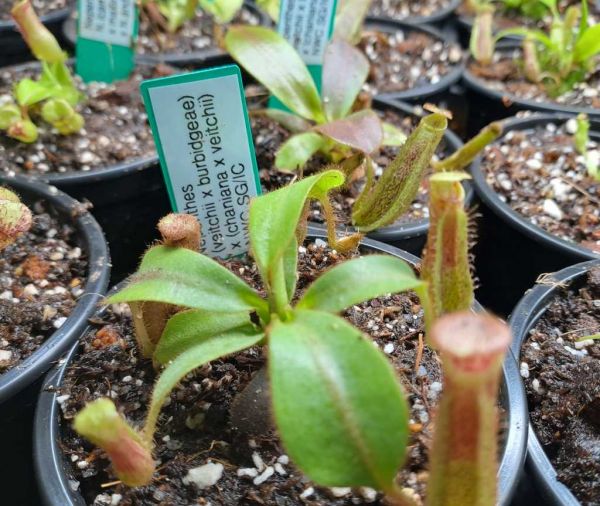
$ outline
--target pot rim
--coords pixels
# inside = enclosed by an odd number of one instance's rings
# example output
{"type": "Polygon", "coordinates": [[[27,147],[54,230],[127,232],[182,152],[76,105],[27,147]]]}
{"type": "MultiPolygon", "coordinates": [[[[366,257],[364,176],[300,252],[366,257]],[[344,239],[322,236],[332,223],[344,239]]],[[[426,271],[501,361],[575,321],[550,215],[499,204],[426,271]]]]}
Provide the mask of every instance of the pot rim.
{"type": "MultiPolygon", "coordinates": [[[[500,200],[499,196],[487,183],[481,167],[483,157],[479,156],[472,162],[470,170],[475,188],[477,194],[487,207],[491,209],[496,215],[523,234],[552,249],[568,255],[578,260],[600,259],[600,253],[595,253],[591,250],[580,245],[560,238],[531,223],[523,216],[514,210],[506,203],[500,200]]],[[[527,129],[541,123],[561,123],[575,116],[571,114],[544,114],[537,113],[522,117],[512,117],[503,121],[504,129],[502,134],[496,142],[503,137],[510,131],[527,129]]],[[[589,134],[600,139],[600,134],[593,131],[589,134]]]]}
{"type": "MultiPolygon", "coordinates": [[[[56,10],[52,11],[47,14],[40,16],[40,19],[45,25],[62,21],[62,20],[68,16],[72,9],[72,8],[67,6],[61,9],[56,10]]],[[[15,22],[11,19],[6,20],[0,20],[0,36],[4,32],[10,32],[12,31],[16,33],[17,28],[15,22]]]]}
{"type": "MultiPolygon", "coordinates": [[[[429,218],[424,218],[401,224],[395,223],[367,233],[368,238],[386,243],[397,241],[405,240],[425,235],[428,231],[430,222],[429,218]]],[[[418,106],[413,106],[402,101],[377,96],[373,100],[373,105],[375,109],[381,110],[385,108],[400,111],[402,114],[414,117],[420,117],[423,115],[418,112],[418,106]]],[[[463,146],[461,139],[451,130],[447,129],[444,133],[443,139],[454,152],[463,146]]],[[[468,180],[463,182],[463,186],[465,190],[465,204],[468,208],[472,202],[474,195],[474,190],[472,185],[468,180]]],[[[311,222],[311,226],[317,230],[324,231],[326,226],[315,222],[311,222]]],[[[339,227],[348,232],[355,232],[356,230],[352,225],[344,225],[339,227]]]]}
{"type": "MultiPolygon", "coordinates": [[[[460,80],[466,68],[466,58],[464,52],[461,48],[462,57],[461,61],[455,64],[448,64],[452,69],[440,79],[437,83],[430,83],[407,89],[402,91],[377,93],[376,98],[380,99],[409,100],[419,100],[442,92],[460,80]]],[[[449,45],[455,44],[450,37],[433,27],[428,25],[418,25],[407,21],[367,16],[365,23],[365,29],[375,29],[385,33],[392,34],[398,31],[410,33],[415,31],[424,33],[449,45]]]]}
{"type": "Polygon", "coordinates": [[[37,181],[20,177],[7,177],[0,174],[0,183],[16,190],[17,193],[23,193],[25,200],[44,200],[57,212],[63,221],[70,221],[77,229],[80,242],[88,258],[87,275],[83,293],[63,325],[49,336],[36,351],[16,366],[0,376],[0,403],[4,402],[33,382],[50,368],[52,362],[59,358],[77,338],[87,323],[88,318],[92,316],[96,310],[96,305],[105,291],[109,281],[110,265],[110,254],[102,230],[89,211],[83,211],[80,203],[53,187],[37,181]]]}
{"type": "MultiPolygon", "coordinates": [[[[600,265],[600,260],[591,260],[571,266],[552,274],[550,278],[543,283],[538,283],[521,298],[510,317],[509,322],[513,335],[511,350],[515,357],[520,357],[521,347],[532,328],[545,313],[560,284],[570,283],[583,277],[591,267],[600,265]]],[[[529,421],[529,413],[527,413],[528,434],[527,453],[527,467],[532,473],[535,481],[547,500],[557,506],[579,506],[580,503],[566,486],[557,479],[557,474],[552,464],[544,451],[532,425],[529,421]]],[[[523,382],[519,375],[519,382],[523,382]]]]}
{"type": "MultiPolygon", "coordinates": [[[[33,455],[36,477],[43,503],[48,506],[86,506],[80,493],[70,488],[70,465],[63,456],[59,446],[60,408],[56,400],[57,392],[66,372],[67,365],[79,350],[79,341],[71,347],[66,357],[48,373],[41,388],[34,420],[33,455]]],[[[502,403],[507,410],[509,422],[504,449],[498,472],[498,485],[499,502],[500,506],[508,506],[516,488],[525,459],[527,409],[523,384],[518,380],[519,374],[517,363],[511,353],[508,353],[503,364],[502,403]]],[[[413,255],[381,242],[366,239],[360,244],[372,251],[394,255],[415,266],[421,261],[413,255]]],[[[308,237],[326,239],[322,232],[309,227],[308,237]]],[[[481,310],[480,306],[476,303],[476,310],[481,310]]],[[[80,335],[88,331],[88,326],[80,335]]]]}
{"type": "MultiPolygon", "coordinates": [[[[429,25],[438,23],[443,21],[450,17],[463,0],[451,0],[445,8],[439,10],[435,13],[428,16],[410,16],[399,20],[406,23],[418,25],[425,24],[429,25]]],[[[394,18],[383,16],[369,16],[370,19],[382,19],[386,20],[389,19],[393,20],[394,18]]]]}
{"type": "MultiPolygon", "coordinates": [[[[539,101],[521,98],[514,94],[493,89],[487,86],[485,82],[474,75],[470,71],[467,64],[472,58],[467,58],[462,76],[463,83],[469,88],[477,93],[490,97],[496,101],[504,104],[506,100],[510,101],[510,105],[505,107],[516,106],[520,109],[538,111],[549,113],[561,113],[572,114],[585,113],[591,118],[600,117],[600,108],[574,106],[544,101],[539,101]]],[[[507,41],[498,46],[497,51],[502,52],[514,51],[520,47],[519,41],[507,41]]]]}
{"type": "MultiPolygon", "coordinates": [[[[136,60],[143,63],[155,65],[161,63],[176,66],[197,65],[208,66],[220,63],[225,59],[229,59],[227,53],[216,47],[209,47],[209,48],[183,53],[172,52],[160,53],[136,54],[136,60]]],[[[76,35],[75,20],[73,16],[68,15],[64,21],[61,28],[64,40],[71,49],[75,47],[76,43],[76,35]]],[[[259,8],[252,2],[248,0],[244,0],[244,7],[258,18],[258,26],[268,26],[271,22],[269,17],[259,8]]]]}

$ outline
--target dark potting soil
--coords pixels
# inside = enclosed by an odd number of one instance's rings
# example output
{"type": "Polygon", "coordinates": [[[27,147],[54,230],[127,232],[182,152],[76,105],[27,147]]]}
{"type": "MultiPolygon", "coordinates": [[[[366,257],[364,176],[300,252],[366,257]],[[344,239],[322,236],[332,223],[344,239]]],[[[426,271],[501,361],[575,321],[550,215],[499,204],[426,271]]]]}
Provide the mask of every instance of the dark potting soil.
{"type": "MultiPolygon", "coordinates": [[[[139,90],[139,84],[144,79],[171,74],[173,70],[162,65],[155,68],[148,67],[136,70],[129,80],[109,84],[94,82],[86,85],[76,77],[79,87],[86,97],[76,108],[86,121],[82,131],[72,135],[62,136],[32,111],[34,121],[38,127],[39,139],[31,144],[22,143],[8,137],[4,133],[0,133],[0,159],[2,170],[11,173],[37,174],[88,171],[113,165],[151,157],[155,155],[154,143],[139,90]]],[[[30,70],[17,72],[10,68],[0,70],[0,103],[9,100],[13,84],[20,78],[39,78],[37,71],[30,70]]]]}
{"type": "MultiPolygon", "coordinates": [[[[508,205],[535,225],[560,238],[578,243],[600,253],[600,182],[588,175],[583,157],[576,152],[572,136],[576,127],[575,120],[559,126],[550,123],[532,130],[508,132],[504,137],[485,149],[481,167],[486,176],[486,181],[508,205]]],[[[600,148],[596,142],[590,141],[588,148],[597,152],[600,148]]]]}
{"type": "MultiPolygon", "coordinates": [[[[370,489],[333,489],[317,487],[299,472],[288,459],[276,434],[271,430],[260,436],[251,436],[231,428],[229,411],[232,401],[266,362],[262,350],[254,348],[197,369],[173,392],[162,413],[156,437],[155,458],[160,461],[152,485],[131,490],[117,483],[101,488],[102,484],[114,482],[108,462],[102,453],[76,435],[69,427],[74,415],[89,401],[102,396],[110,396],[129,420],[139,427],[143,422],[156,374],[150,361],[141,358],[135,345],[127,306],[117,304],[100,320],[94,320],[94,330],[84,337],[82,351],[69,366],[65,381],[57,395],[63,414],[61,445],[67,457],[73,464],[74,488],[79,488],[89,504],[102,505],[115,504],[120,497],[119,505],[163,505],[206,504],[229,506],[234,505],[313,505],[382,504],[380,495],[370,489]],[[204,465],[209,462],[223,465],[223,474],[215,485],[201,490],[183,481],[190,469],[204,465]]],[[[422,346],[423,313],[415,294],[400,294],[380,298],[352,307],[344,316],[373,339],[393,363],[406,390],[411,409],[410,434],[407,463],[399,475],[398,482],[422,495],[427,475],[426,466],[431,434],[430,415],[442,386],[440,363],[431,350],[422,346]]],[[[341,255],[325,247],[321,240],[300,248],[299,271],[299,293],[326,268],[341,261],[341,255]]],[[[229,268],[254,286],[260,286],[257,268],[246,260],[226,262],[229,268]]]]}
{"type": "MultiPolygon", "coordinates": [[[[251,125],[255,144],[255,148],[262,186],[265,191],[269,191],[282,187],[300,175],[299,174],[279,171],[275,167],[275,155],[280,146],[291,136],[290,132],[277,122],[261,114],[251,114],[251,125]]],[[[331,193],[331,201],[340,224],[351,225],[351,218],[352,206],[364,186],[364,176],[355,173],[355,178],[352,183],[341,190],[331,193]]],[[[428,218],[429,212],[427,205],[428,195],[427,180],[425,177],[416,198],[408,212],[399,218],[398,223],[406,223],[428,218]]],[[[418,119],[412,116],[401,116],[395,112],[385,111],[383,115],[383,119],[393,124],[409,135],[418,123],[418,119]]],[[[383,170],[393,159],[399,148],[385,147],[374,158],[376,179],[382,174],[383,170]]],[[[320,171],[330,163],[321,155],[317,154],[311,158],[303,170],[303,174],[307,175],[320,171]]],[[[323,224],[324,220],[320,204],[316,202],[312,204],[310,220],[323,224]]],[[[449,151],[443,140],[438,149],[438,157],[443,158],[449,151]]],[[[255,88],[247,88],[247,95],[255,95],[255,88]]]]}
{"type": "MultiPolygon", "coordinates": [[[[31,0],[31,3],[39,17],[58,10],[63,9],[74,2],[71,0],[31,0]]],[[[12,18],[10,12],[14,4],[14,0],[0,0],[0,20],[8,20],[12,18]]]]}
{"type": "MultiPolygon", "coordinates": [[[[484,82],[486,87],[504,93],[512,95],[519,99],[530,100],[537,102],[548,102],[573,107],[582,107],[600,109],[600,57],[595,59],[594,69],[583,82],[576,84],[574,88],[556,97],[551,96],[542,85],[530,82],[524,76],[522,72],[522,52],[520,47],[512,51],[496,51],[493,62],[488,66],[471,61],[468,65],[469,71],[484,82]]],[[[510,106],[510,97],[506,97],[506,104],[510,106]]]]}
{"type": "MultiPolygon", "coordinates": [[[[212,16],[208,15],[198,8],[195,19],[186,23],[175,33],[169,33],[165,30],[152,23],[147,13],[143,10],[141,14],[137,49],[140,54],[176,53],[183,55],[205,50],[218,48],[220,44],[220,38],[224,36],[225,27],[218,25],[212,16]]],[[[233,20],[232,23],[256,25],[261,21],[251,10],[243,8],[233,20]]]]}
{"type": "Polygon", "coordinates": [[[404,0],[374,0],[371,5],[369,13],[370,15],[386,17],[400,20],[411,17],[428,17],[436,14],[441,10],[447,8],[452,0],[428,0],[424,1],[404,0]]]}
{"type": "Polygon", "coordinates": [[[590,270],[585,281],[574,287],[561,289],[530,334],[521,351],[521,374],[525,380],[531,419],[538,437],[558,474],[558,479],[565,484],[584,506],[600,505],[600,340],[577,341],[586,336],[600,333],[600,266],[590,270]]]}
{"type": "MultiPolygon", "coordinates": [[[[536,19],[523,15],[519,10],[513,9],[501,9],[497,7],[494,16],[494,26],[495,30],[500,30],[518,27],[538,28],[547,32],[550,28],[552,21],[552,15],[547,15],[536,19]]],[[[590,25],[595,24],[600,21],[600,5],[596,0],[592,0],[588,2],[589,19],[590,25]]],[[[563,14],[570,5],[581,6],[581,0],[558,0],[558,10],[563,14]]],[[[470,18],[474,17],[473,11],[467,6],[467,2],[463,2],[457,9],[458,14],[470,18]]]]}
{"type": "Polygon", "coordinates": [[[398,30],[391,34],[373,30],[368,30],[364,32],[359,46],[370,61],[371,69],[367,85],[368,91],[373,95],[380,93],[400,92],[426,85],[436,84],[456,66],[462,62],[463,52],[458,44],[450,44],[420,31],[408,32],[398,30]]]}
{"type": "Polygon", "coordinates": [[[64,324],[84,290],[87,262],[85,254],[77,244],[75,228],[62,223],[46,211],[41,201],[31,207],[34,214],[33,225],[29,232],[21,236],[17,241],[0,252],[0,373],[5,372],[18,364],[34,352],[54,332],[64,324]]]}

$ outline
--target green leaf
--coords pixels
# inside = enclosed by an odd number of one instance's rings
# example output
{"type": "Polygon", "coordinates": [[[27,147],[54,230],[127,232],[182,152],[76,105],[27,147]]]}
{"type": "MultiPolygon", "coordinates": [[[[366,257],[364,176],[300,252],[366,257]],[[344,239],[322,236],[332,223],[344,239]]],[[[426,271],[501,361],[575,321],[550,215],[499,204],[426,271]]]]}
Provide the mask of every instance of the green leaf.
{"type": "Polygon", "coordinates": [[[238,352],[256,345],[264,338],[264,334],[258,333],[253,326],[242,327],[220,335],[206,337],[201,341],[181,354],[166,367],[155,384],[144,430],[145,437],[151,440],[155,430],[160,411],[168,395],[185,376],[196,368],[219,358],[238,352]]]}
{"type": "Polygon", "coordinates": [[[367,109],[352,114],[344,119],[338,120],[315,127],[315,130],[339,143],[357,150],[363,153],[368,154],[372,153],[380,147],[383,140],[383,129],[381,121],[378,116],[373,110],[367,109]]]}
{"type": "Polygon", "coordinates": [[[574,54],[574,60],[577,62],[585,62],[600,53],[600,24],[596,24],[585,31],[575,45],[574,54]]]}
{"type": "Polygon", "coordinates": [[[154,0],[158,5],[158,9],[165,18],[167,23],[167,28],[169,32],[174,33],[186,22],[194,19],[198,0],[154,0]]]}
{"type": "Polygon", "coordinates": [[[152,301],[217,312],[231,312],[257,310],[262,312],[267,310],[267,303],[248,285],[224,267],[208,257],[184,248],[172,248],[164,246],[157,246],[150,249],[144,256],[139,268],[125,288],[108,298],[108,303],[139,301],[152,301]]]}
{"type": "Polygon", "coordinates": [[[586,336],[585,336],[576,340],[575,342],[578,343],[590,340],[600,340],[600,333],[595,334],[586,336]]]}
{"type": "Polygon", "coordinates": [[[18,81],[15,87],[15,96],[18,104],[24,107],[29,107],[46,99],[52,96],[52,90],[40,83],[27,78],[18,81]]]}
{"type": "Polygon", "coordinates": [[[258,7],[266,11],[273,21],[277,22],[279,18],[280,6],[280,0],[255,0],[258,7]]]}
{"type": "Polygon", "coordinates": [[[287,322],[275,321],[269,336],[269,367],[275,420],[284,445],[294,462],[310,479],[323,486],[367,486],[386,491],[393,489],[394,478],[404,459],[407,437],[408,409],[402,388],[391,366],[381,352],[356,329],[344,320],[331,314],[315,311],[301,310],[294,312],[294,320],[287,322]]]}
{"type": "Polygon", "coordinates": [[[396,293],[413,289],[424,284],[416,276],[412,269],[404,260],[388,255],[368,255],[363,257],[350,260],[331,268],[310,285],[296,306],[299,309],[315,309],[335,313],[354,305],[388,293],[396,293]]]}
{"type": "Polygon", "coordinates": [[[320,123],[325,120],[318,91],[314,82],[305,64],[300,56],[289,42],[279,34],[267,28],[251,26],[231,26],[225,38],[225,47],[232,57],[284,104],[291,110],[302,117],[320,123]]]}
{"type": "Polygon", "coordinates": [[[205,339],[209,338],[251,323],[248,312],[226,313],[215,313],[202,310],[188,310],[176,314],[170,318],[156,347],[153,358],[159,363],[164,365],[205,339]]]}
{"type": "Polygon", "coordinates": [[[303,167],[314,154],[326,145],[327,141],[320,134],[313,132],[305,132],[292,136],[282,144],[276,154],[275,165],[279,170],[290,171],[294,171],[303,167]]]}
{"type": "Polygon", "coordinates": [[[367,15],[372,0],[341,0],[335,22],[335,36],[339,37],[353,44],[360,42],[362,28],[364,20],[367,15]]]}
{"type": "Polygon", "coordinates": [[[283,267],[286,287],[287,299],[291,301],[295,293],[298,276],[297,270],[298,256],[298,242],[295,236],[294,239],[290,242],[288,247],[283,256],[283,267]]]}
{"type": "Polygon", "coordinates": [[[243,4],[243,0],[199,0],[200,7],[213,15],[219,23],[226,23],[230,22],[241,8],[243,4]]]}
{"type": "Polygon", "coordinates": [[[324,57],[322,76],[322,92],[325,115],[329,121],[345,118],[349,113],[368,76],[370,67],[368,61],[361,51],[355,48],[343,39],[336,38],[327,46],[324,57]]]}
{"type": "Polygon", "coordinates": [[[383,137],[382,146],[400,146],[404,144],[407,140],[407,136],[404,132],[394,125],[387,122],[382,122],[383,130],[383,137]]]}
{"type": "Polygon", "coordinates": [[[293,134],[305,132],[311,128],[312,126],[310,122],[294,114],[278,109],[267,109],[260,111],[258,111],[277,122],[287,130],[293,134]]]}
{"type": "Polygon", "coordinates": [[[332,188],[341,186],[345,180],[342,173],[336,170],[329,170],[307,178],[288,186],[266,194],[252,200],[250,204],[249,219],[249,232],[252,252],[264,281],[268,284],[270,278],[269,274],[275,267],[289,247],[291,241],[295,240],[295,232],[301,218],[304,205],[308,198],[318,199],[328,193],[332,188]]]}

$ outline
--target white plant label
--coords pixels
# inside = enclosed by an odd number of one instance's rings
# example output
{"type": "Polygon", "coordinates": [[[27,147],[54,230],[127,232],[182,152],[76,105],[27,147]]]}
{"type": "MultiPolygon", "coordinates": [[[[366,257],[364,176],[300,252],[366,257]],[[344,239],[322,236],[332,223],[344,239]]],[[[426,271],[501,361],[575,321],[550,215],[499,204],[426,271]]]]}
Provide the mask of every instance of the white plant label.
{"type": "Polygon", "coordinates": [[[135,0],[79,0],[79,36],[86,39],[93,40],[110,44],[129,47],[132,43],[136,13],[135,6],[135,0]]]}
{"type": "Polygon", "coordinates": [[[236,64],[227,66],[146,81],[141,86],[168,191],[174,211],[197,216],[202,226],[201,252],[213,257],[226,258],[246,253],[249,248],[247,226],[250,199],[260,193],[260,183],[240,71],[236,64]]]}

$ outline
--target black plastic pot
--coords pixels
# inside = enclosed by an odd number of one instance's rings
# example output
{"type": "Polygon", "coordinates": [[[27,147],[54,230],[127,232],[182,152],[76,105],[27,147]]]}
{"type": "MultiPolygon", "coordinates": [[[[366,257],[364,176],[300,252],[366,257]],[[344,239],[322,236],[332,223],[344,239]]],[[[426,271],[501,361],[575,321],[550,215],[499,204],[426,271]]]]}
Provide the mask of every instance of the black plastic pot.
{"type": "MultiPolygon", "coordinates": [[[[467,67],[462,76],[464,84],[469,91],[470,101],[473,106],[470,111],[470,131],[473,133],[492,121],[509,117],[523,110],[536,111],[552,113],[561,113],[572,114],[585,113],[591,118],[600,119],[600,109],[585,107],[576,107],[564,104],[523,99],[511,94],[489,88],[484,81],[473,75],[467,67]]],[[[517,42],[507,43],[500,44],[497,50],[504,53],[514,51],[520,47],[517,42]]]]}
{"type": "MultiPolygon", "coordinates": [[[[180,53],[140,54],[137,57],[138,61],[154,64],[161,63],[177,66],[209,67],[227,64],[232,62],[231,57],[221,49],[215,47],[190,52],[180,53]]],[[[76,38],[76,24],[74,16],[70,15],[64,22],[62,28],[63,37],[71,48],[75,48],[76,38]]],[[[244,7],[258,18],[260,25],[268,26],[271,22],[267,15],[250,2],[245,0],[244,7]]]]}
{"type": "Polygon", "coordinates": [[[38,504],[35,489],[31,484],[32,462],[28,454],[32,444],[31,437],[34,409],[43,375],[77,339],[88,323],[88,318],[95,314],[97,304],[109,282],[110,260],[107,245],[99,225],[88,212],[83,211],[79,203],[48,185],[18,177],[13,178],[0,175],[0,184],[16,191],[26,204],[41,200],[48,204],[51,211],[63,220],[71,223],[77,228],[79,244],[89,261],[85,292],[64,324],[57,330],[31,355],[14,368],[0,376],[0,431],[4,435],[3,450],[10,458],[0,459],[0,475],[5,486],[6,496],[2,499],[8,504],[38,504]]]}
{"type": "MultiPolygon", "coordinates": [[[[47,376],[40,395],[36,412],[34,431],[34,458],[37,482],[40,489],[43,504],[47,506],[85,506],[85,500],[73,485],[74,481],[70,474],[70,464],[60,450],[60,408],[56,400],[56,389],[60,387],[68,364],[79,351],[79,344],[75,344],[63,362],[57,365],[47,376]]],[[[508,506],[515,491],[525,458],[526,436],[526,420],[527,412],[524,389],[520,381],[517,363],[510,354],[506,359],[503,368],[503,380],[501,390],[501,403],[507,414],[507,429],[499,472],[499,506],[508,506]]],[[[365,240],[362,247],[367,252],[384,253],[396,256],[403,259],[412,265],[416,265],[420,259],[410,254],[376,241],[365,240]]],[[[320,232],[310,228],[308,237],[325,239],[325,236],[320,232]]]]}
{"type": "MultiPolygon", "coordinates": [[[[540,274],[559,270],[574,263],[586,260],[600,259],[600,254],[576,244],[556,237],[531,223],[501,200],[497,194],[487,183],[481,168],[481,157],[472,162],[471,171],[475,191],[484,204],[482,209],[483,219],[478,229],[480,233],[475,252],[476,270],[481,286],[478,297],[485,305],[504,315],[510,312],[525,290],[533,284],[540,274]]],[[[505,122],[504,134],[513,130],[528,130],[537,125],[550,122],[563,123],[573,115],[546,115],[537,114],[522,118],[514,118],[505,122]]],[[[596,139],[600,139],[600,131],[592,131],[590,135],[596,139]]]]}
{"type": "MultiPolygon", "coordinates": [[[[396,223],[366,234],[369,238],[386,243],[419,257],[425,245],[429,223],[429,219],[423,219],[405,223],[396,223]]],[[[374,98],[373,107],[377,110],[398,110],[402,115],[419,116],[414,107],[406,103],[382,98],[374,98]]],[[[463,143],[452,131],[446,130],[443,140],[451,151],[459,150],[463,143]]],[[[468,180],[463,183],[465,190],[465,202],[468,208],[471,204],[474,194],[473,188],[468,180]]],[[[317,230],[325,230],[324,224],[310,223],[317,230]]],[[[354,231],[354,227],[344,225],[343,230],[354,231]]]]}
{"type": "MultiPolygon", "coordinates": [[[[0,48],[2,48],[0,55],[0,67],[5,65],[14,64],[32,59],[33,57],[28,47],[17,30],[16,25],[12,20],[0,20],[0,48]]],[[[70,12],[70,8],[65,8],[50,13],[41,17],[41,20],[47,28],[57,36],[61,37],[61,27],[64,20],[70,12]]]]}
{"type": "MultiPolygon", "coordinates": [[[[35,178],[49,183],[64,191],[77,200],[90,202],[93,206],[91,211],[102,227],[110,245],[114,264],[112,273],[113,279],[121,279],[134,269],[145,247],[155,235],[155,226],[158,220],[170,211],[170,206],[167,192],[159,165],[157,154],[151,156],[88,171],[75,171],[63,173],[36,174],[35,178]]],[[[20,65],[14,68],[39,68],[39,62],[31,62],[20,65]]]]}
{"type": "MultiPolygon", "coordinates": [[[[600,265],[600,259],[577,264],[555,273],[542,284],[536,284],[519,302],[510,319],[510,324],[514,337],[512,348],[513,355],[519,358],[521,348],[528,336],[530,331],[544,314],[551,302],[557,294],[561,285],[581,282],[591,266],[600,265]]],[[[541,445],[531,424],[529,423],[527,451],[527,472],[534,478],[536,487],[543,496],[546,506],[580,506],[579,502],[566,486],[557,479],[557,474],[541,445]]]]}
{"type": "MultiPolygon", "coordinates": [[[[453,84],[459,81],[463,73],[465,67],[464,58],[463,61],[455,64],[448,74],[444,76],[435,84],[431,83],[402,91],[396,92],[383,92],[378,94],[376,98],[399,100],[416,102],[420,104],[424,103],[426,97],[430,101],[434,101],[444,93],[453,84]]],[[[365,30],[373,30],[382,32],[388,34],[393,34],[399,32],[411,33],[412,32],[422,32],[445,43],[453,43],[450,36],[430,26],[412,24],[407,22],[381,18],[376,18],[368,17],[365,24],[365,30]]]]}
{"type": "MultiPolygon", "coordinates": [[[[436,25],[441,24],[449,18],[460,4],[462,0],[451,0],[445,8],[439,10],[435,13],[428,16],[410,16],[399,20],[407,23],[417,25],[436,25]]],[[[369,19],[389,20],[393,20],[396,18],[390,18],[386,16],[369,16],[369,19]]]]}

